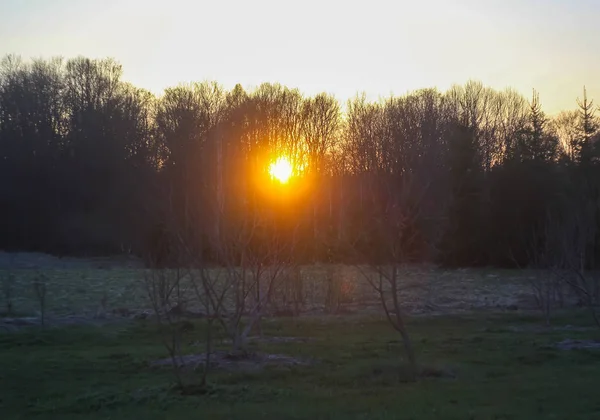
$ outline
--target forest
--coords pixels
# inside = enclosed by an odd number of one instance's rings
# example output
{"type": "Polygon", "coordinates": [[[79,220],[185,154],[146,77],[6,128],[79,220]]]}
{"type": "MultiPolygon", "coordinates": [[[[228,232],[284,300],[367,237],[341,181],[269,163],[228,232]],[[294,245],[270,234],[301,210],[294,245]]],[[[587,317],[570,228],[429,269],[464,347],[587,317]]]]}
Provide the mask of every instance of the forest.
{"type": "Polygon", "coordinates": [[[9,54],[0,63],[0,229],[0,249],[8,251],[40,251],[62,256],[132,254],[161,265],[174,265],[181,256],[181,246],[214,263],[226,253],[243,259],[239,243],[263,250],[278,246],[297,262],[341,262],[374,261],[431,262],[449,267],[495,266],[520,267],[540,265],[549,258],[561,258],[576,245],[584,265],[591,267],[599,260],[600,186],[597,107],[585,92],[573,100],[573,109],[548,117],[535,90],[527,97],[509,88],[499,91],[472,80],[443,92],[431,87],[370,102],[360,93],[344,104],[327,92],[308,97],[296,89],[269,82],[246,91],[240,84],[229,90],[212,81],[177,85],[157,95],[123,81],[121,65],[112,59],[60,58],[25,60],[9,54]],[[280,182],[269,175],[269,164],[284,157],[294,171],[288,182],[280,182]]]}

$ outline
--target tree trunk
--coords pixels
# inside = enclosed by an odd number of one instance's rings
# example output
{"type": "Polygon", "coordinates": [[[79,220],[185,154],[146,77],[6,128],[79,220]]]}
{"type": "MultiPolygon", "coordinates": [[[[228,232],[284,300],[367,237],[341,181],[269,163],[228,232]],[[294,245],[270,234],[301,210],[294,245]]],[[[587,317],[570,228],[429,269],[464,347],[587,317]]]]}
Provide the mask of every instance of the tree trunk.
{"type": "Polygon", "coordinates": [[[392,298],[394,306],[396,321],[396,329],[400,332],[410,365],[412,381],[416,381],[418,374],[418,367],[413,346],[401,313],[400,304],[398,300],[398,281],[399,271],[397,266],[393,263],[391,276],[392,280],[391,285],[392,298]]]}
{"type": "Polygon", "coordinates": [[[418,376],[418,367],[415,352],[413,347],[412,342],[408,333],[403,326],[402,328],[398,328],[401,335],[406,353],[410,364],[411,373],[411,377],[412,381],[416,381],[418,376]]]}

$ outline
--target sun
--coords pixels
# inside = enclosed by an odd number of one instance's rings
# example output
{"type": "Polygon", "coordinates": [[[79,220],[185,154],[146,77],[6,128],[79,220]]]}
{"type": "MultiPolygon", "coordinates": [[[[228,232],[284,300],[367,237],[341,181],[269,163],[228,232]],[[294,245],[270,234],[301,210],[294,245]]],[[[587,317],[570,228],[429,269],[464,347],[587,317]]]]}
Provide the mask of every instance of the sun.
{"type": "Polygon", "coordinates": [[[288,159],[284,157],[280,157],[269,166],[269,172],[272,178],[276,179],[281,183],[287,183],[291,176],[293,171],[292,166],[288,159]]]}

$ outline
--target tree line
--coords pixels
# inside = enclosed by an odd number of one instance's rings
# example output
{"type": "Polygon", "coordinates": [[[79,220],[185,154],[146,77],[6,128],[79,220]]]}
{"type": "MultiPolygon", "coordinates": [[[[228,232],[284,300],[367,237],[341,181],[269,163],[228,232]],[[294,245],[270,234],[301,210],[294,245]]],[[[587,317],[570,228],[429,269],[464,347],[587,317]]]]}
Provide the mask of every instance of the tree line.
{"type": "MultiPolygon", "coordinates": [[[[214,240],[252,226],[249,238],[259,248],[276,237],[293,244],[294,259],[304,262],[321,261],[432,261],[449,266],[526,265],[533,261],[536,247],[544,247],[546,225],[569,213],[584,199],[593,206],[594,233],[600,222],[598,153],[599,126],[595,106],[585,93],[575,104],[577,108],[550,118],[544,114],[537,92],[527,99],[512,89],[495,90],[473,80],[440,93],[438,89],[425,89],[372,102],[360,95],[348,101],[344,110],[334,96],[324,93],[308,97],[296,89],[266,83],[249,91],[238,85],[229,91],[212,81],[169,87],[159,96],[122,81],[122,67],[112,59],[62,58],[25,60],[7,55],[0,64],[0,249],[40,251],[61,255],[91,255],[129,252],[168,264],[176,260],[182,236],[209,260],[214,257],[214,240]],[[268,163],[283,155],[293,164],[295,175],[286,186],[269,178],[268,163]]],[[[600,259],[595,240],[590,239],[587,265],[600,259]]]]}

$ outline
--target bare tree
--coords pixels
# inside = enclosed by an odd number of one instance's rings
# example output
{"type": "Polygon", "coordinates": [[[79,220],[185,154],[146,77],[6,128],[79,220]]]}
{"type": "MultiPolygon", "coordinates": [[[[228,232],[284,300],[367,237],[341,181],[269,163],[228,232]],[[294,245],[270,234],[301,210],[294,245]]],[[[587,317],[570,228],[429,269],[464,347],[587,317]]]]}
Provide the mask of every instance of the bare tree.
{"type": "Polygon", "coordinates": [[[562,111],[549,122],[551,132],[558,138],[560,147],[564,156],[565,156],[571,161],[576,161],[577,157],[577,144],[579,132],[578,127],[578,111],[562,111]]]}
{"type": "Polygon", "coordinates": [[[256,328],[260,328],[260,321],[269,308],[276,290],[281,284],[291,264],[294,241],[293,236],[286,235],[286,230],[274,224],[272,219],[256,210],[245,211],[238,221],[231,221],[231,215],[222,227],[220,237],[214,238],[211,243],[221,267],[217,268],[219,272],[220,281],[211,280],[210,276],[205,270],[201,281],[204,297],[212,308],[215,317],[231,338],[234,351],[245,351],[249,334],[256,328]]]}
{"type": "Polygon", "coordinates": [[[359,268],[368,282],[378,295],[384,312],[390,324],[401,336],[414,380],[420,375],[417,358],[405,320],[405,308],[402,299],[402,292],[407,280],[406,269],[407,264],[433,254],[440,235],[443,213],[432,208],[433,200],[438,199],[437,204],[443,209],[448,198],[428,193],[433,183],[436,188],[442,187],[444,170],[437,169],[447,152],[447,146],[442,139],[451,115],[447,108],[448,104],[434,91],[424,91],[406,98],[392,98],[381,104],[367,104],[361,97],[349,103],[345,132],[349,171],[361,176],[366,188],[359,200],[364,201],[364,223],[359,234],[347,239],[354,254],[354,261],[366,261],[369,269],[359,268]]]}
{"type": "Polygon", "coordinates": [[[326,155],[334,145],[337,138],[341,120],[341,116],[339,104],[332,96],[325,94],[320,94],[304,101],[302,109],[302,130],[308,153],[309,158],[308,167],[315,172],[320,173],[324,171],[323,161],[326,155]]]}
{"type": "MultiPolygon", "coordinates": [[[[551,224],[547,223],[542,230],[534,229],[527,241],[528,251],[527,255],[529,263],[529,267],[532,271],[528,277],[529,284],[534,297],[537,308],[542,312],[546,326],[550,326],[552,312],[557,307],[563,307],[565,299],[564,294],[562,276],[550,268],[554,267],[555,257],[554,243],[552,237],[551,224]]],[[[522,268],[518,260],[510,250],[512,260],[517,267],[522,268]]]]}
{"type": "Polygon", "coordinates": [[[365,142],[357,151],[361,160],[370,154],[373,168],[370,172],[372,178],[369,197],[370,218],[369,225],[363,227],[367,239],[379,245],[368,254],[364,255],[369,263],[370,271],[362,270],[365,278],[378,294],[387,319],[394,329],[400,333],[410,365],[413,379],[418,377],[418,366],[415,351],[405,322],[400,293],[403,281],[403,267],[410,261],[420,239],[415,229],[419,214],[420,202],[426,189],[418,187],[414,176],[402,163],[398,148],[402,146],[400,138],[384,134],[390,132],[383,129],[380,136],[372,137],[374,133],[369,119],[354,121],[358,138],[365,142]],[[377,274],[376,279],[371,277],[371,270],[377,274]]]}
{"type": "Polygon", "coordinates": [[[181,324],[178,321],[178,307],[175,302],[175,295],[181,281],[181,275],[173,270],[152,267],[144,274],[144,283],[146,292],[152,307],[162,343],[168,352],[171,362],[172,369],[178,386],[181,391],[185,390],[187,385],[183,377],[182,370],[183,365],[182,356],[182,345],[183,333],[181,324]]]}
{"type": "Polygon", "coordinates": [[[412,341],[405,322],[405,313],[400,296],[405,278],[405,266],[412,260],[411,255],[419,245],[419,235],[415,228],[419,216],[420,204],[424,191],[420,189],[416,190],[412,178],[408,175],[385,174],[379,176],[378,183],[379,188],[373,201],[375,209],[375,217],[372,221],[373,231],[369,233],[383,246],[376,255],[369,256],[369,267],[376,272],[377,276],[374,280],[368,272],[362,271],[365,278],[377,293],[387,319],[394,329],[400,333],[411,369],[412,380],[416,380],[419,373],[417,358],[412,341]]]}
{"type": "MultiPolygon", "coordinates": [[[[333,168],[329,167],[332,148],[338,138],[341,119],[341,115],[339,105],[335,98],[326,94],[320,94],[304,101],[301,114],[303,141],[306,151],[306,159],[304,171],[313,186],[312,207],[312,223],[313,227],[312,244],[319,243],[318,237],[321,232],[326,231],[330,233],[333,221],[333,197],[335,185],[335,181],[332,175],[333,168]]],[[[315,250],[313,257],[324,257],[315,250]]]]}
{"type": "Polygon", "coordinates": [[[513,90],[496,91],[476,81],[469,81],[463,86],[454,86],[446,93],[446,99],[449,103],[451,112],[456,120],[473,132],[480,151],[483,167],[486,172],[490,171],[492,167],[500,163],[507,148],[510,148],[516,134],[521,131],[526,122],[527,114],[527,102],[522,96],[513,90]]]}
{"type": "Polygon", "coordinates": [[[549,243],[547,247],[549,256],[545,257],[545,265],[549,268],[566,283],[584,306],[588,308],[596,324],[600,327],[600,277],[595,269],[595,253],[598,248],[598,228],[596,220],[598,205],[586,192],[577,191],[569,201],[566,207],[559,213],[548,215],[546,239],[549,243]]]}

